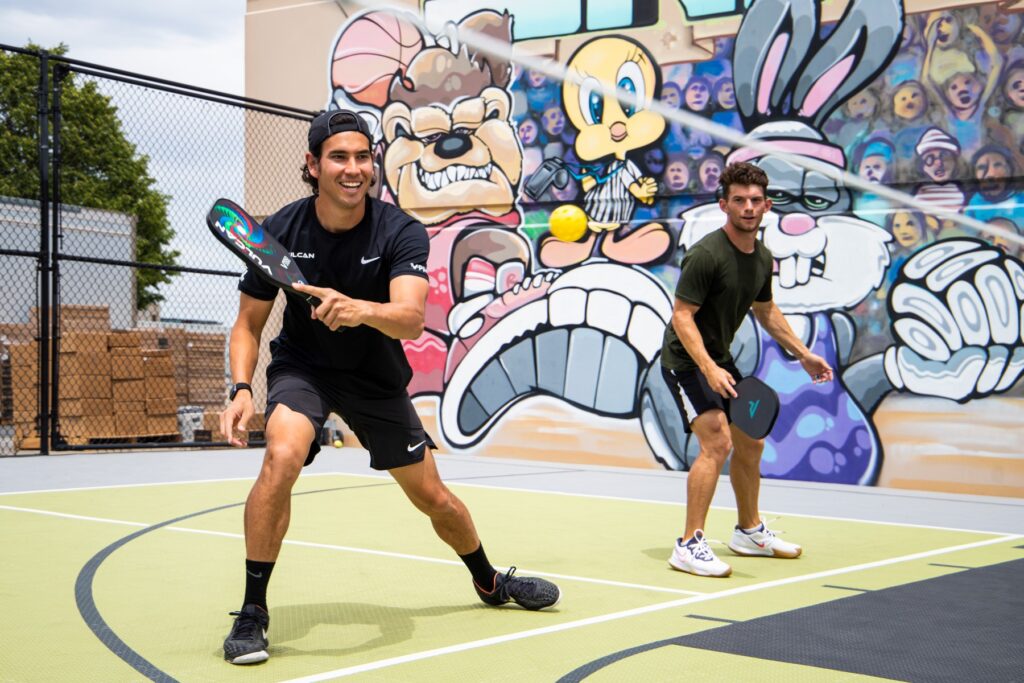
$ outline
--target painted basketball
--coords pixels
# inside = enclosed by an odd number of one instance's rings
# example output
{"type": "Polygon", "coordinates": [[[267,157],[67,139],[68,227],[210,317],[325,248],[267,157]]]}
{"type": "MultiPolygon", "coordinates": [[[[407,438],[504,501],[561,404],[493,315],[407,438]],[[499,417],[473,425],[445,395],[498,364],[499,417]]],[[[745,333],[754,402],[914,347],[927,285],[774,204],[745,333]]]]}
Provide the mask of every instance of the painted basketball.
{"type": "Polygon", "coordinates": [[[574,242],[583,237],[586,232],[588,224],[586,213],[579,207],[572,204],[566,204],[556,208],[551,214],[549,219],[551,234],[561,241],[574,242]]]}
{"type": "Polygon", "coordinates": [[[415,25],[393,14],[373,11],[354,19],[346,27],[336,42],[332,66],[332,83],[335,88],[341,88],[355,101],[381,108],[387,103],[387,96],[391,81],[396,73],[403,75],[412,59],[423,49],[423,38],[415,25]]]}

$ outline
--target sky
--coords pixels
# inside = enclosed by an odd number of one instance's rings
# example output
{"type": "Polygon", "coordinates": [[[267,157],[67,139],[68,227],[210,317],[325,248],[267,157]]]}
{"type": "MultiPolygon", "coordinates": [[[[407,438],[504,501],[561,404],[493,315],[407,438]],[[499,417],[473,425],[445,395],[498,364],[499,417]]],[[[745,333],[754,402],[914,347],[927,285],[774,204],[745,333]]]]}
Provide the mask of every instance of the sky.
{"type": "MultiPolygon", "coordinates": [[[[0,0],[0,44],[24,47],[30,42],[47,49],[65,43],[70,58],[233,94],[244,95],[244,32],[245,0],[19,0],[0,0]]],[[[181,252],[180,265],[240,271],[242,266],[224,249],[218,249],[205,229],[203,203],[218,196],[241,198],[244,166],[241,113],[225,114],[209,125],[195,124],[199,101],[174,100],[161,93],[135,90],[129,100],[114,98],[126,134],[149,159],[149,172],[157,180],[157,189],[171,197],[169,219],[177,235],[170,245],[181,252]],[[187,135],[187,151],[165,141],[187,135]]],[[[234,282],[189,275],[177,277],[161,290],[166,298],[161,310],[163,317],[229,322],[238,306],[234,282]]],[[[101,81],[101,92],[110,85],[101,81]]],[[[114,83],[109,91],[119,92],[114,83]]]]}
{"type": "Polygon", "coordinates": [[[48,49],[64,42],[70,49],[67,57],[236,94],[243,94],[245,0],[36,0],[3,0],[0,4],[0,43],[23,47],[30,41],[48,49]]]}

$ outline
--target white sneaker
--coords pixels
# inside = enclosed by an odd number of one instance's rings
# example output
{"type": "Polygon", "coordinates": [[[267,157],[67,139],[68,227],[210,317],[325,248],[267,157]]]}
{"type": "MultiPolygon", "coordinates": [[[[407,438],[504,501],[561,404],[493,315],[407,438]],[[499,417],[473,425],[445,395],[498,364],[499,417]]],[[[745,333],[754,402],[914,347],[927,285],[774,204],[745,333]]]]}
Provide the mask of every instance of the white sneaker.
{"type": "Polygon", "coordinates": [[[766,556],[786,558],[798,558],[802,552],[801,546],[783,540],[775,535],[763,522],[760,529],[751,533],[744,532],[737,524],[728,546],[732,551],[740,555],[751,556],[766,556]]]}
{"type": "Polygon", "coordinates": [[[697,530],[692,541],[685,544],[681,538],[677,539],[673,552],[668,561],[674,569],[701,576],[728,577],[732,570],[730,566],[718,559],[710,548],[701,530],[697,530]]]}

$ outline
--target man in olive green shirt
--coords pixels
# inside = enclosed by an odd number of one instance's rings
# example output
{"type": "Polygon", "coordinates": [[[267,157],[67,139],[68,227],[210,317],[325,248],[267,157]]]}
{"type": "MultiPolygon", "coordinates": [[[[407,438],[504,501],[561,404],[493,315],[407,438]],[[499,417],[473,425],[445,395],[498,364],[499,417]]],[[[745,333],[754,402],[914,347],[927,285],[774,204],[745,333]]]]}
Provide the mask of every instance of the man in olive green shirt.
{"type": "Polygon", "coordinates": [[[675,397],[686,429],[695,435],[701,449],[688,474],[686,530],[676,541],[669,563],[673,568],[702,576],[730,576],[732,567],[717,558],[706,542],[703,529],[719,475],[731,452],[730,478],[738,505],[738,521],[728,546],[737,554],[795,558],[803,552],[800,546],[779,539],[761,520],[758,508],[760,461],[765,441],[752,439],[729,422],[729,401],[736,396],[734,386],[742,377],[731,359],[730,344],[743,319],[751,308],[759,324],[789,353],[798,360],[814,382],[830,381],[834,375],[826,360],[812,353],[797,337],[772,299],[772,254],[757,237],[764,214],[772,208],[767,195],[768,178],[762,169],[750,163],[735,163],[721,175],[719,206],[727,217],[724,226],[695,243],[685,254],[676,291],[672,319],[665,332],[662,354],[662,374],[675,397]]]}

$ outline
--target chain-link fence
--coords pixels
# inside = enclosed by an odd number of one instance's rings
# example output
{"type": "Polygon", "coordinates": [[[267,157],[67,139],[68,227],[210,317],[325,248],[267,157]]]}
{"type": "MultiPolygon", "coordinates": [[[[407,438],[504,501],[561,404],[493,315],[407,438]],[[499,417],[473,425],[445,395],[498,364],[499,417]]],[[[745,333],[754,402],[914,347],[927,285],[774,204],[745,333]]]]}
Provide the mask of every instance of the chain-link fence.
{"type": "MultiPolygon", "coordinates": [[[[0,347],[3,360],[0,411],[0,454],[105,447],[156,447],[222,443],[216,416],[224,407],[230,376],[226,354],[229,329],[237,310],[240,263],[209,234],[204,218],[217,197],[233,198],[259,217],[306,193],[299,174],[311,112],[243,98],[32,51],[0,45],[0,160],[0,241],[0,271],[6,295],[0,300],[0,347]]],[[[255,396],[266,395],[257,371],[255,396]]]]}

